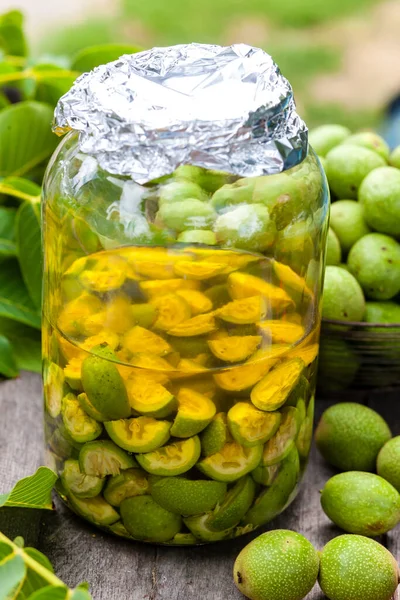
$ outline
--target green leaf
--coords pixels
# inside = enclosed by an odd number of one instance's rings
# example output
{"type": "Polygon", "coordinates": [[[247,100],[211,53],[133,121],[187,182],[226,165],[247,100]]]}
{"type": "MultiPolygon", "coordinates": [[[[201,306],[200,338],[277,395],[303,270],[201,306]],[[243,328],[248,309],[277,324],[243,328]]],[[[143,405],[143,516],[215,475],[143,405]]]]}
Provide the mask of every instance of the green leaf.
{"type": "Polygon", "coordinates": [[[1,265],[0,272],[0,317],[5,317],[39,329],[41,328],[41,319],[39,313],[31,300],[21,275],[18,262],[12,259],[7,261],[1,265]]]}
{"type": "Polygon", "coordinates": [[[0,563],[0,600],[13,600],[19,596],[15,596],[15,595],[24,579],[26,575],[26,567],[23,559],[19,556],[9,556],[0,563]]]}
{"type": "Polygon", "coordinates": [[[17,251],[15,242],[5,239],[0,238],[0,257],[11,257],[16,256],[17,251]]]}
{"type": "Polygon", "coordinates": [[[41,333],[37,330],[12,320],[0,317],[0,334],[6,337],[12,345],[12,349],[18,370],[24,370],[41,373],[42,367],[41,344],[41,333]]]}
{"type": "Polygon", "coordinates": [[[9,506],[52,510],[51,493],[58,476],[50,469],[46,467],[39,467],[35,474],[28,477],[24,478],[17,482],[13,489],[8,493],[0,495],[0,506],[9,506]]]}
{"type": "Polygon", "coordinates": [[[6,377],[12,378],[18,376],[18,368],[14,354],[13,349],[8,339],[2,335],[0,335],[0,373],[6,377]]]}
{"type": "Polygon", "coordinates": [[[124,54],[132,54],[141,51],[141,48],[132,45],[124,44],[105,44],[103,45],[97,45],[86,48],[76,54],[72,61],[72,69],[76,71],[85,72],[89,71],[100,65],[116,60],[124,54]]]}
{"type": "Polygon", "coordinates": [[[17,215],[16,222],[16,237],[18,252],[18,258],[23,279],[26,285],[31,298],[38,309],[41,308],[42,278],[42,262],[41,239],[40,212],[40,205],[26,202],[20,205],[17,215]]]}
{"type": "Polygon", "coordinates": [[[0,207],[0,238],[13,241],[15,238],[15,228],[16,210],[11,208],[0,207]]]}
{"type": "Polygon", "coordinates": [[[11,176],[0,180],[0,193],[11,196],[16,198],[34,203],[39,203],[40,201],[41,188],[34,182],[21,177],[11,176]]]}
{"type": "MultiPolygon", "coordinates": [[[[32,594],[46,586],[48,582],[46,578],[47,572],[44,576],[43,573],[37,573],[34,569],[29,569],[19,595],[21,599],[29,598],[32,594]]],[[[52,565],[47,557],[35,548],[25,548],[25,554],[51,573],[55,573],[52,565]]]]}
{"type": "Polygon", "coordinates": [[[23,16],[21,12],[16,10],[14,10],[4,14],[0,17],[0,46],[7,55],[24,56],[27,54],[27,46],[23,30],[23,16]]]}
{"type": "Polygon", "coordinates": [[[65,94],[70,88],[79,74],[54,64],[43,63],[35,66],[33,70],[36,79],[35,92],[35,96],[36,100],[50,104],[54,107],[61,96],[65,94]]]}
{"type": "Polygon", "coordinates": [[[0,113],[0,176],[21,176],[27,174],[52,154],[58,143],[56,136],[52,134],[51,127],[53,112],[52,108],[47,104],[31,101],[25,101],[3,109],[0,113]]]}
{"type": "MultiPolygon", "coordinates": [[[[68,592],[66,587],[47,586],[35,592],[30,596],[28,600],[66,600],[68,592]]],[[[71,596],[68,597],[71,598],[71,596]]]]}
{"type": "Polygon", "coordinates": [[[72,594],[70,598],[72,600],[91,600],[91,596],[88,591],[84,590],[86,589],[80,588],[78,587],[72,594]]]}

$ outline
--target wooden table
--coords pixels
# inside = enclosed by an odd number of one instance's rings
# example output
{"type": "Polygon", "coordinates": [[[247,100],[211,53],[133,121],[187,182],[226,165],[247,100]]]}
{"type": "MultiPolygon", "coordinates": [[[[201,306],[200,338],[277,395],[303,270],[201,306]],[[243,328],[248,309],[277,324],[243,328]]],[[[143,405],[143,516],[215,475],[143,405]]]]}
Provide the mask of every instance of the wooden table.
{"type": "MultiPolygon", "coordinates": [[[[250,540],[260,533],[247,535],[237,540],[194,548],[171,548],[129,543],[103,533],[78,518],[56,500],[56,512],[9,509],[0,509],[0,530],[10,537],[23,534],[27,545],[35,546],[49,556],[58,576],[72,587],[83,581],[90,581],[93,600],[239,600],[243,598],[233,584],[232,569],[235,557],[250,540]]],[[[0,493],[8,491],[19,478],[33,473],[43,460],[41,380],[39,376],[25,373],[19,379],[0,383],[0,493]]],[[[299,496],[289,509],[264,529],[280,528],[293,529],[305,535],[319,549],[340,531],[329,523],[320,506],[319,491],[333,472],[313,449],[309,466],[299,496]]],[[[395,434],[400,434],[400,410],[398,393],[379,395],[365,395],[363,401],[380,411],[388,420],[395,434]]],[[[398,528],[379,539],[400,559],[398,528]]],[[[323,596],[317,585],[306,600],[321,600],[323,596]]],[[[317,418],[330,403],[321,398],[317,403],[317,418]]]]}

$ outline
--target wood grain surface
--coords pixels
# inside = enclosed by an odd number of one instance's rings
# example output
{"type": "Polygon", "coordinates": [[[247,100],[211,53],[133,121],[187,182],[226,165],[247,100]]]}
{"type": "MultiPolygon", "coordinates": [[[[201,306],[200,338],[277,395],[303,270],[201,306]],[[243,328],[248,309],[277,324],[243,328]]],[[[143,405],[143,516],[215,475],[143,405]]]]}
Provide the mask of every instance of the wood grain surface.
{"type": "MultiPolygon", "coordinates": [[[[82,581],[90,581],[93,600],[239,600],[244,598],[233,585],[232,572],[234,560],[239,551],[262,530],[233,541],[194,548],[171,548],[126,542],[103,533],[72,514],[59,500],[55,499],[56,511],[51,512],[16,509],[0,509],[0,529],[10,536],[23,535],[28,545],[33,545],[49,556],[58,575],[72,587],[82,581]]],[[[40,376],[24,373],[19,379],[0,383],[0,493],[8,491],[19,478],[31,474],[43,461],[43,438],[41,385],[40,376]]],[[[331,524],[320,508],[319,491],[334,472],[322,460],[313,447],[309,465],[298,497],[287,510],[264,529],[283,528],[295,530],[303,534],[319,549],[328,541],[341,532],[331,524]]],[[[394,434],[400,434],[400,407],[398,393],[364,395],[363,400],[388,419],[394,434]]],[[[400,559],[399,527],[379,539],[400,559]]],[[[306,600],[322,600],[324,597],[317,585],[306,600]]],[[[331,401],[320,399],[317,403],[317,418],[331,401]]]]}

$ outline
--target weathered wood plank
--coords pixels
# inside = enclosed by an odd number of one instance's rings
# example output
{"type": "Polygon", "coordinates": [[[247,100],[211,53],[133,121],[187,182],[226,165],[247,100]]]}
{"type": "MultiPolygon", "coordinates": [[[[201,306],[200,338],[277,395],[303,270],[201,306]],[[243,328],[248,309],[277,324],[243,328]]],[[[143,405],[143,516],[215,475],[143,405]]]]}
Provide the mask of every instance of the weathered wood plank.
{"type": "MultiPolygon", "coordinates": [[[[42,462],[43,453],[42,394],[41,377],[37,375],[24,373],[20,378],[2,382],[0,388],[0,494],[9,491],[18,480],[33,473],[42,462]]],[[[28,546],[37,544],[40,525],[41,515],[40,511],[29,511],[14,509],[0,509],[0,529],[7,535],[11,537],[23,535],[28,546]]]]}

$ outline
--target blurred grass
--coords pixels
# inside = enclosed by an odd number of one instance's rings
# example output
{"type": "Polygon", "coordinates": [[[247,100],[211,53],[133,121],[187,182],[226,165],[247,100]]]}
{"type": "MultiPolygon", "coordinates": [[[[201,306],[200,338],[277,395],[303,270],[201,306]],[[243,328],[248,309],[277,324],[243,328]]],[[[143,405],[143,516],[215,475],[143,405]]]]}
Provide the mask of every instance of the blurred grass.
{"type": "Polygon", "coordinates": [[[200,0],[149,0],[145,2],[137,0],[122,0],[125,13],[133,18],[141,20],[144,24],[156,32],[161,43],[185,43],[195,40],[201,42],[215,42],[219,37],[222,29],[235,17],[265,17],[270,21],[281,27],[306,27],[319,24],[363,10],[376,3],[379,0],[200,0]]]}
{"type": "Polygon", "coordinates": [[[116,17],[105,19],[96,19],[51,33],[41,44],[41,50],[52,53],[72,55],[85,46],[106,42],[133,43],[146,47],[191,42],[230,43],[233,29],[238,40],[261,46],[272,55],[292,85],[304,116],[310,125],[326,122],[339,122],[354,128],[376,126],[380,116],[377,111],[350,111],[339,105],[320,105],[315,103],[309,93],[310,82],[319,74],[338,71],[341,65],[340,45],[325,44],[311,35],[307,29],[358,13],[368,15],[368,10],[381,0],[184,0],[120,0],[121,12],[116,17]],[[252,40],[252,26],[256,28],[257,43],[252,40]],[[266,40],[262,42],[264,28],[266,40]],[[143,39],[137,39],[138,31],[143,39]]]}

